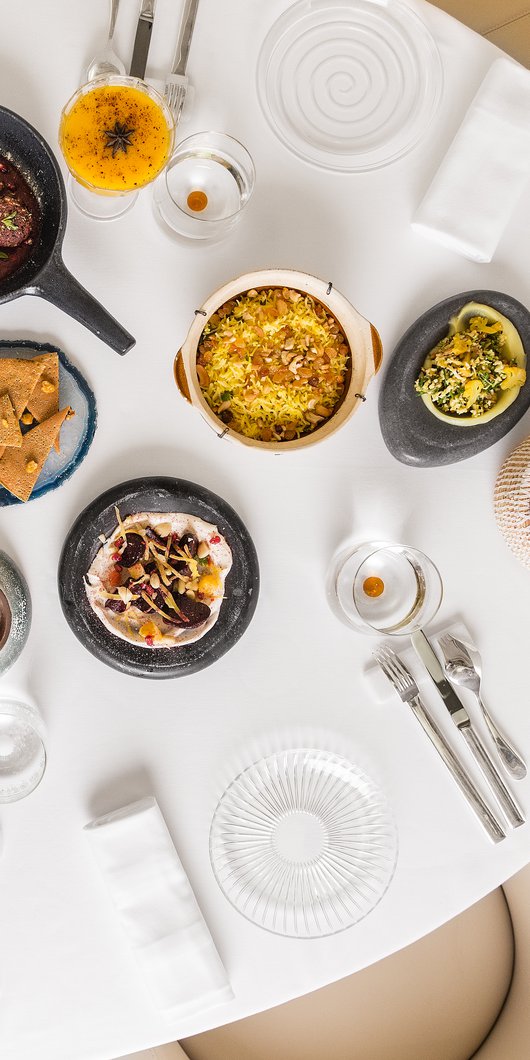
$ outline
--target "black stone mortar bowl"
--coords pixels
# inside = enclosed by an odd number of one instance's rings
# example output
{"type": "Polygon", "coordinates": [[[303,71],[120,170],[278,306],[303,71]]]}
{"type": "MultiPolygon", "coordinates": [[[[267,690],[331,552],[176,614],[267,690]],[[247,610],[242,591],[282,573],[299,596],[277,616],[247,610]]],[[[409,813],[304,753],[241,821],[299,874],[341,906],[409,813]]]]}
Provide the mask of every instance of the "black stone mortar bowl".
{"type": "Polygon", "coordinates": [[[41,216],[40,234],[32,254],[20,267],[0,283],[0,304],[26,294],[40,296],[57,306],[86,327],[116,352],[123,355],[134,345],[135,340],[71,274],[64,265],[61,252],[67,218],[67,206],[65,185],[57,162],[49,146],[37,131],[25,119],[0,105],[0,153],[17,167],[32,189],[40,206],[41,216]]]}

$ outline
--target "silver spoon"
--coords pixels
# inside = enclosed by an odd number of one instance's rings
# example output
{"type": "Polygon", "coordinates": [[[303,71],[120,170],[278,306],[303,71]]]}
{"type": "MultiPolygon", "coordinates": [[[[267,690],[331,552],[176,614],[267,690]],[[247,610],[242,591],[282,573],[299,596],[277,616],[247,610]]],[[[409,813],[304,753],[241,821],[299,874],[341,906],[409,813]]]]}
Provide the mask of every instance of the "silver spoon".
{"type": "Polygon", "coordinates": [[[500,732],[488,711],[480,695],[481,678],[482,672],[480,654],[475,650],[468,647],[461,641],[449,634],[444,634],[439,642],[445,657],[444,669],[447,675],[452,682],[467,688],[474,693],[481,708],[486,723],[496,745],[499,756],[507,772],[515,779],[523,779],[527,773],[526,765],[521,757],[500,732]]]}
{"type": "Polygon", "coordinates": [[[125,65],[117,55],[113,49],[112,44],[120,0],[111,0],[111,5],[108,37],[106,45],[102,52],[94,58],[88,67],[86,76],[88,81],[98,78],[114,75],[125,75],[125,65]]]}

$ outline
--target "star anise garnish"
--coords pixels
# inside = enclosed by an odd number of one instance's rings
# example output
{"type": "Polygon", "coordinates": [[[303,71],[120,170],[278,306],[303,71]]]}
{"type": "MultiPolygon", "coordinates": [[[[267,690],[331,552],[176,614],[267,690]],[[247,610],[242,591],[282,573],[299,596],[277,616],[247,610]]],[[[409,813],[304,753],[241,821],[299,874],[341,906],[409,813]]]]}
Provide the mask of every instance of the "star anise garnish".
{"type": "Polygon", "coordinates": [[[133,146],[130,138],[135,131],[135,128],[128,128],[125,123],[121,123],[116,120],[114,128],[104,130],[104,134],[107,139],[107,143],[105,145],[105,149],[112,149],[112,156],[115,157],[118,152],[122,151],[126,154],[129,146],[133,146]]]}

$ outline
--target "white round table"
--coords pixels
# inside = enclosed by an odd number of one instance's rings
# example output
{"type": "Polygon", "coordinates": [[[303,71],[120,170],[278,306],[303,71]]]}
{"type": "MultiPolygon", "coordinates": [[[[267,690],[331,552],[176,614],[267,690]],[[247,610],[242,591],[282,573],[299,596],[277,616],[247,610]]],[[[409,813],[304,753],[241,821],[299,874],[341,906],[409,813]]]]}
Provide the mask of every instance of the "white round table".
{"type": "MultiPolygon", "coordinates": [[[[483,653],[488,701],[519,748],[530,758],[527,679],[530,606],[528,574],[508,551],[493,518],[493,484],[504,457],[529,432],[529,414],[498,445],[461,464],[425,470],[398,464],[383,445],[377,417],[378,380],[371,382],[364,405],[341,431],[320,446],[274,459],[220,439],[178,395],[172,379],[172,361],[199,304],[227,279],[256,267],[289,266],[332,281],[380,331],[387,358],[404,330],[422,311],[451,294],[485,286],[526,301],[530,194],[522,198],[490,266],[473,264],[413,234],[409,221],[497,50],[427,3],[417,3],[440,48],[446,77],[442,105],[421,146],[400,161],[379,171],[351,176],[322,172],[293,157],[273,136],[258,107],[255,80],[260,43],[287,0],[201,0],[188,69],[196,90],[193,112],[182,134],[208,128],[229,132],[248,146],[258,170],[255,194],[239,227],[227,241],[211,248],[178,244],[155,223],[149,189],[122,220],[99,225],[71,209],[63,252],[68,267],[136,337],[136,346],[123,360],[67,316],[39,299],[25,298],[1,307],[0,338],[28,338],[57,344],[79,366],[96,393],[100,421],[88,458],[60,490],[0,513],[0,546],[15,558],[28,580],[35,612],[25,653],[2,681],[2,691],[38,703],[47,724],[48,769],[33,795],[0,811],[2,838],[0,920],[0,1053],[10,1060],[103,1060],[182,1037],[278,1004],[358,970],[425,935],[496,887],[530,860],[528,824],[495,847],[489,843],[409,711],[394,698],[377,705],[362,674],[373,642],[342,627],[328,608],[324,586],[329,560],[342,543],[376,537],[405,541],[432,556],[446,584],[440,623],[462,616],[483,653]],[[172,475],[198,482],[224,497],[245,521],[258,550],[262,580],[257,612],[246,634],[219,662],[192,677],[160,683],[123,676],[95,660],[73,636],[61,613],[55,577],[62,543],[75,517],[100,491],[141,475],[172,475]],[[216,799],[237,771],[269,751],[301,742],[344,752],[385,789],[400,832],[396,876],[379,906],[357,926],[330,938],[300,942],[266,933],[239,916],[219,890],[209,865],[208,834],[216,799]],[[81,831],[89,819],[148,794],[155,793],[235,991],[235,1001],[178,1026],[152,1008],[81,831]]],[[[57,151],[58,114],[102,40],[106,0],[27,0],[4,15],[1,102],[32,122],[57,151]]],[[[159,0],[148,75],[161,81],[171,59],[181,5],[159,0]]],[[[117,43],[124,56],[130,55],[138,6],[123,0],[117,43]]],[[[530,811],[530,783],[516,787],[523,806],[530,811]]],[[[432,704],[451,741],[456,739],[434,698],[432,704]]]]}

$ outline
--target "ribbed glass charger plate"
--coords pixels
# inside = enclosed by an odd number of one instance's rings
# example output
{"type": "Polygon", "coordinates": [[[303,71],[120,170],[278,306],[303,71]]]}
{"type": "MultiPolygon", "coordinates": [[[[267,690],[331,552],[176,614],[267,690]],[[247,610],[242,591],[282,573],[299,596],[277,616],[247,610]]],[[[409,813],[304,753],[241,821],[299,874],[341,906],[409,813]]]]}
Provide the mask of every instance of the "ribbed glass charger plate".
{"type": "Polygon", "coordinates": [[[353,925],[374,908],[386,891],[394,873],[397,856],[397,838],[393,819],[383,793],[368,777],[343,757],[315,749],[292,749],[263,759],[236,777],[219,802],[213,818],[210,836],[210,853],[213,870],[222,891],[240,913],[263,928],[283,935],[310,938],[332,934],[353,925]]]}

